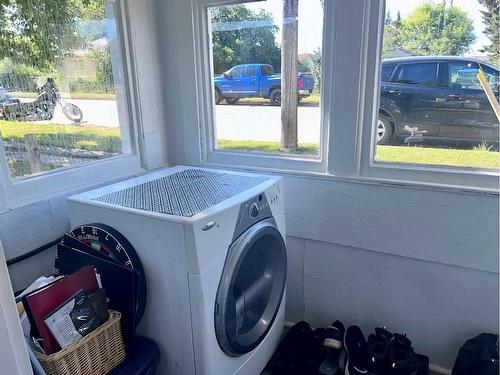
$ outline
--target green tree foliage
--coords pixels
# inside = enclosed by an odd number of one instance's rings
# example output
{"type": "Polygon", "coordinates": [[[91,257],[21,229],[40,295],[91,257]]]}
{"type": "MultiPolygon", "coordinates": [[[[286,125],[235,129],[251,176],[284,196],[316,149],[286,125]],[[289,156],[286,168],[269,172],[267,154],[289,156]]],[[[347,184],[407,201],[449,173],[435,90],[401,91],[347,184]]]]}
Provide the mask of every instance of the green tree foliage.
{"type": "Polygon", "coordinates": [[[400,46],[416,55],[461,55],[466,52],[476,39],[474,32],[473,21],[466,12],[455,6],[445,7],[445,3],[434,5],[431,3],[425,3],[414,10],[407,18],[403,19],[399,35],[401,44],[400,46]]]}
{"type": "Polygon", "coordinates": [[[484,25],[485,25],[485,30],[483,31],[490,41],[490,45],[484,47],[484,49],[480,52],[486,52],[490,57],[495,64],[500,64],[500,15],[499,17],[500,9],[500,0],[478,0],[486,7],[486,11],[481,11],[484,25]]]}
{"type": "Polygon", "coordinates": [[[220,74],[235,65],[246,63],[263,63],[270,64],[274,67],[276,71],[280,71],[281,59],[281,53],[276,41],[276,35],[279,28],[274,24],[272,15],[266,11],[262,10],[255,12],[247,8],[244,5],[221,6],[211,11],[214,70],[215,74],[220,74]]]}
{"type": "Polygon", "coordinates": [[[84,41],[77,31],[78,21],[86,17],[92,19],[103,14],[103,0],[0,0],[0,59],[8,57],[15,63],[22,63],[43,69],[49,69],[62,60],[65,54],[72,49],[79,48],[84,41]]]}

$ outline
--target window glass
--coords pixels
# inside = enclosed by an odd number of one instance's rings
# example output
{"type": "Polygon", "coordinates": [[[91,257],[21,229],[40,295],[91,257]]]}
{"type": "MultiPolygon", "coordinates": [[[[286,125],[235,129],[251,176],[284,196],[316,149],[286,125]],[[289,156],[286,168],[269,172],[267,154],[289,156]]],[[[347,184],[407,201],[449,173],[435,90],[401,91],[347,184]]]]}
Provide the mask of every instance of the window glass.
{"type": "Polygon", "coordinates": [[[389,81],[390,79],[395,66],[396,65],[383,65],[382,68],[381,77],[381,81],[384,82],[389,81]]]}
{"type": "Polygon", "coordinates": [[[499,88],[500,84],[500,75],[498,70],[496,70],[484,65],[485,64],[480,64],[483,72],[488,81],[489,84],[492,90],[498,95],[499,88]]]}
{"type": "Polygon", "coordinates": [[[500,169],[499,136],[499,120],[493,110],[494,106],[482,88],[477,77],[480,65],[492,89],[498,90],[498,61],[500,42],[491,31],[497,27],[496,21],[488,16],[498,11],[494,3],[463,0],[445,1],[420,0],[416,1],[386,0],[382,55],[378,116],[375,122],[375,162],[417,164],[465,168],[500,169]],[[389,65],[397,66],[391,76],[389,65]]]}
{"type": "Polygon", "coordinates": [[[130,152],[130,144],[125,107],[123,103],[123,75],[115,14],[119,13],[114,2],[102,0],[52,2],[50,7],[34,6],[12,0],[6,0],[2,8],[10,10],[0,16],[0,40],[5,42],[0,50],[0,131],[11,178],[24,178],[56,169],[97,161],[130,152]]]}
{"type": "Polygon", "coordinates": [[[228,74],[229,77],[238,78],[236,77],[241,77],[242,74],[245,68],[246,67],[240,66],[242,67],[236,67],[230,70],[228,74]]]}
{"type": "Polygon", "coordinates": [[[212,7],[208,10],[211,38],[211,56],[213,69],[212,86],[214,97],[215,127],[213,132],[216,136],[215,149],[222,151],[247,151],[265,153],[277,153],[305,157],[319,157],[320,141],[320,110],[323,0],[299,1],[297,10],[280,0],[268,0],[264,2],[252,2],[212,7]],[[256,78],[251,80],[234,80],[223,74],[236,66],[247,67],[244,76],[256,78]],[[294,77],[285,81],[290,87],[282,84],[282,77],[294,77]],[[282,50],[288,51],[286,59],[282,61],[282,50]]]}
{"type": "Polygon", "coordinates": [[[261,69],[261,73],[263,76],[267,76],[272,75],[274,74],[274,70],[272,66],[264,65],[263,65],[261,69]]]}
{"type": "Polygon", "coordinates": [[[477,63],[469,62],[449,62],[449,86],[454,88],[475,89],[481,89],[481,85],[477,76],[479,72],[479,66],[477,63]]]}
{"type": "Polygon", "coordinates": [[[437,77],[437,63],[414,63],[410,64],[400,64],[397,70],[395,76],[392,81],[398,83],[430,86],[434,85],[437,77]]]}
{"type": "Polygon", "coordinates": [[[248,67],[247,65],[244,76],[247,77],[255,77],[256,75],[256,66],[252,65],[249,65],[248,67]]]}

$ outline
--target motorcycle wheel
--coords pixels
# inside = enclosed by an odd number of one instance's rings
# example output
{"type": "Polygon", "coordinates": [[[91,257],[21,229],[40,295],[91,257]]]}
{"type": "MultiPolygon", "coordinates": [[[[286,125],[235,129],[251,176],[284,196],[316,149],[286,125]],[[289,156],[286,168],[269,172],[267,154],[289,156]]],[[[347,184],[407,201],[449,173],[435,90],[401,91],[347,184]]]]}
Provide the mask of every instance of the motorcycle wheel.
{"type": "Polygon", "coordinates": [[[78,123],[83,119],[83,114],[80,108],[73,104],[69,103],[68,103],[62,107],[62,111],[65,116],[71,121],[78,123]]]}

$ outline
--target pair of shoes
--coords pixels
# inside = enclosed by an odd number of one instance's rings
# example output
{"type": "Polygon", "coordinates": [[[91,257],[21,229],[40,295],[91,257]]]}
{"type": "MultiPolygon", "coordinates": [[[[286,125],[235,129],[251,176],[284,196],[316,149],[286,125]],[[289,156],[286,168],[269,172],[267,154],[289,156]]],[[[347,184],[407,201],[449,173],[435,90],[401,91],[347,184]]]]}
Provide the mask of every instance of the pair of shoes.
{"type": "Polygon", "coordinates": [[[361,330],[358,326],[350,326],[345,333],[344,344],[347,354],[347,361],[345,369],[345,375],[363,375],[367,374],[376,375],[415,375],[419,374],[419,359],[415,353],[410,341],[405,334],[392,334],[385,328],[376,328],[374,334],[370,334],[367,343],[361,330]]]}
{"type": "Polygon", "coordinates": [[[321,329],[313,330],[307,322],[303,321],[294,325],[288,332],[270,361],[270,366],[272,374],[285,375],[317,375],[320,364],[324,358],[326,349],[323,345],[325,330],[321,329]]]}
{"type": "Polygon", "coordinates": [[[337,320],[330,326],[325,329],[324,336],[323,345],[327,348],[327,352],[325,358],[322,362],[319,368],[318,375],[335,375],[340,373],[339,364],[339,359],[343,345],[343,339],[345,332],[344,326],[341,322],[337,320]]]}

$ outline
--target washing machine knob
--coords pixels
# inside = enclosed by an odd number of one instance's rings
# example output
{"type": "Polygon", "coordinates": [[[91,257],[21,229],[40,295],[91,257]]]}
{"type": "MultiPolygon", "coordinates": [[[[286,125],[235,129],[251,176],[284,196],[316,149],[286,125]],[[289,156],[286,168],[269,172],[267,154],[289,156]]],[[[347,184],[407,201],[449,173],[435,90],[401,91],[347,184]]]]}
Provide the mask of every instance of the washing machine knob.
{"type": "Polygon", "coordinates": [[[249,216],[253,219],[257,217],[259,213],[259,209],[257,203],[254,203],[250,206],[249,211],[249,216]]]}

